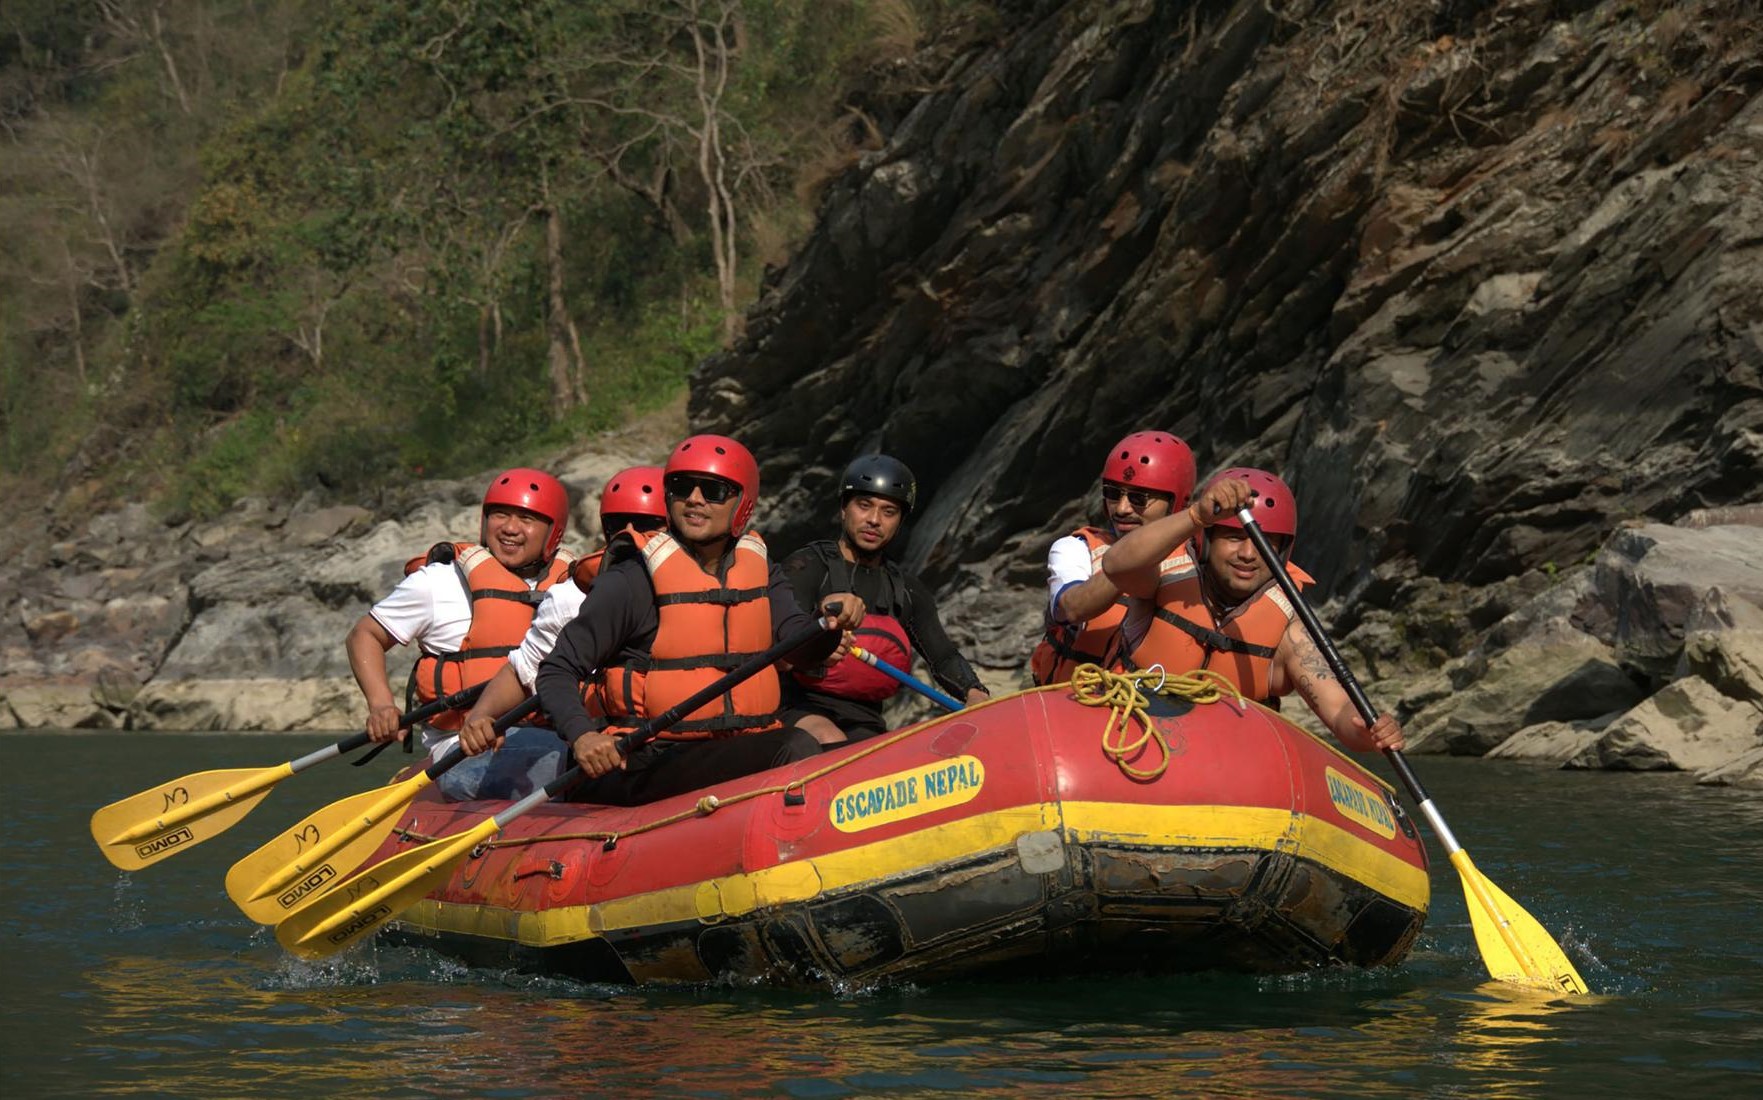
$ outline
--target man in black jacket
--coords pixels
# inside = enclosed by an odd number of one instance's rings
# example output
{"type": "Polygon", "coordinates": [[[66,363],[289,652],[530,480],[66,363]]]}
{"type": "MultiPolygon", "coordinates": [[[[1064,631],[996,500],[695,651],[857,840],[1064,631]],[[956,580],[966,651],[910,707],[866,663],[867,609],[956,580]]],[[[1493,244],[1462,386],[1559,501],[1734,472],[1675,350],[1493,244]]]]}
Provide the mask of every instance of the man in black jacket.
{"type": "MultiPolygon", "coordinates": [[[[900,460],[880,454],[859,457],[846,468],[841,486],[840,534],[837,540],[816,541],[790,555],[783,564],[801,608],[808,611],[820,606],[830,594],[849,592],[861,598],[867,614],[852,633],[852,642],[905,672],[915,650],[921,654],[935,679],[951,694],[970,705],[990,698],[976,674],[946,634],[931,592],[917,575],[909,574],[884,556],[916,502],[916,482],[911,472],[900,460]]],[[[814,735],[824,746],[865,739],[885,731],[882,703],[902,686],[898,682],[847,653],[827,671],[801,670],[785,680],[784,720],[814,735]]]]}
{"type": "MultiPolygon", "coordinates": [[[[791,586],[767,556],[762,538],[744,530],[759,493],[759,468],[746,448],[728,437],[699,434],[676,446],[661,479],[669,517],[665,531],[621,534],[609,547],[606,564],[535,676],[542,705],[589,780],[570,793],[572,799],[618,805],[642,804],[812,756],[817,740],[779,720],[779,674],[769,666],[684,717],[627,758],[617,747],[619,737],[716,682],[745,658],[807,631],[814,619],[796,606],[791,586]]],[[[849,593],[834,593],[815,611],[848,631],[861,622],[863,603],[849,593]]],[[[786,656],[796,668],[817,664],[834,652],[841,635],[829,630],[786,656]]]]}

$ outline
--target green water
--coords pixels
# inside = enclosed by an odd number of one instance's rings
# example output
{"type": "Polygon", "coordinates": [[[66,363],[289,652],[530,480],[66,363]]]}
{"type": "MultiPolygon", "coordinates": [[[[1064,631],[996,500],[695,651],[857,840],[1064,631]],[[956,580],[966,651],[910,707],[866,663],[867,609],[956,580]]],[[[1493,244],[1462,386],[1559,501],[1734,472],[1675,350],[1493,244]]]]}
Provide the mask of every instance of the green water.
{"type": "Polygon", "coordinates": [[[370,946],[331,964],[295,963],[230,905],[222,885],[229,864],[306,811],[384,777],[387,757],[364,771],[333,763],[287,781],[231,832],[137,873],[119,873],[99,855],[86,826],[95,807],[190,770],[274,764],[324,743],[322,736],[39,734],[0,735],[0,770],[6,790],[0,1096],[486,1096],[645,1095],[833,1097],[931,1095],[1505,1097],[1679,1094],[1684,1097],[1763,1096],[1763,793],[1698,788],[1682,777],[1563,773],[1521,766],[1419,757],[1417,769],[1481,870],[1557,935],[1597,995],[1566,1002],[1523,995],[1484,981],[1458,882],[1436,852],[1433,915],[1415,953],[1398,969],[1262,979],[1226,975],[883,988],[828,994],[723,987],[662,991],[593,986],[464,967],[424,950],[370,946]]]}

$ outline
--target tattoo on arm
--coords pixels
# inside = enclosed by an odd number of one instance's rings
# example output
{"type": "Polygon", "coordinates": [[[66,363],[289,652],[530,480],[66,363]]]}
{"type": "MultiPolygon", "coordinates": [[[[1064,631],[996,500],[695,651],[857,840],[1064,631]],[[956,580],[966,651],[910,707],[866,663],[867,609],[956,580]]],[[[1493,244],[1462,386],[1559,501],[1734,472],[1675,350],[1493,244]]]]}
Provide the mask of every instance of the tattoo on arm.
{"type": "Polygon", "coordinates": [[[1314,707],[1320,690],[1335,679],[1325,657],[1307,634],[1300,630],[1293,630],[1286,639],[1292,648],[1291,657],[1296,667],[1295,686],[1299,694],[1314,707]]]}
{"type": "Polygon", "coordinates": [[[1334,677],[1326,659],[1312,640],[1306,634],[1300,633],[1294,639],[1294,652],[1300,667],[1306,675],[1320,681],[1332,680],[1334,677]]]}

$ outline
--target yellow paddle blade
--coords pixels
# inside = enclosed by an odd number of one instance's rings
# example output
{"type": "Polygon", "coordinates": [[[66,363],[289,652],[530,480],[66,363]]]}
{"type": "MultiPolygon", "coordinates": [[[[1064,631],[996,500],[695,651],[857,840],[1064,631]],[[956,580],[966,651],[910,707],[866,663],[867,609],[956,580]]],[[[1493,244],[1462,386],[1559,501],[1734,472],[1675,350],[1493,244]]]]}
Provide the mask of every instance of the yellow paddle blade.
{"type": "Polygon", "coordinates": [[[342,882],[375,852],[393,828],[401,812],[431,781],[425,772],[389,787],[372,789],[328,805],[310,815],[234,864],[225,878],[228,895],[250,919],[272,926],[342,882]]]}
{"type": "Polygon", "coordinates": [[[1458,849],[1450,857],[1463,883],[1475,938],[1490,976],[1497,980],[1567,994],[1587,994],[1588,987],[1556,941],[1532,916],[1478,871],[1466,851],[1458,849]]]}
{"type": "Polygon", "coordinates": [[[91,831],[103,854],[116,866],[129,871],[144,867],[224,832],[245,816],[276,784],[294,774],[291,762],[265,768],[231,769],[197,773],[176,779],[103,807],[92,815],[91,831]]]}
{"type": "Polygon", "coordinates": [[[276,938],[284,948],[303,959],[326,958],[369,935],[440,885],[454,864],[500,830],[494,818],[487,818],[472,829],[419,846],[372,866],[320,897],[276,926],[276,938]]]}

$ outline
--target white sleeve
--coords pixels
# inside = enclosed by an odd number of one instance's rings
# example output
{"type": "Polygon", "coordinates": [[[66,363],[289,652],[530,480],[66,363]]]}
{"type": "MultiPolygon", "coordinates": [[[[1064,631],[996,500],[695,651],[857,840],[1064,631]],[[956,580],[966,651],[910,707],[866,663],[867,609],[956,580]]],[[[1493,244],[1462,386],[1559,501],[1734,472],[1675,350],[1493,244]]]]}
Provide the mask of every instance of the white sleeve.
{"type": "Polygon", "coordinates": [[[523,685],[530,688],[534,686],[539,665],[553,648],[562,629],[575,618],[586,596],[573,581],[567,578],[548,589],[520,646],[510,654],[508,660],[523,685]]]}
{"type": "Polygon", "coordinates": [[[1061,537],[1053,543],[1048,553],[1048,616],[1051,621],[1061,622],[1058,612],[1058,599],[1069,586],[1089,580],[1092,574],[1090,548],[1083,539],[1075,535],[1061,537]]]}
{"type": "Polygon", "coordinates": [[[370,614],[398,644],[405,645],[422,639],[428,634],[435,621],[435,566],[426,566],[403,578],[392,592],[372,607],[370,614]]]}

